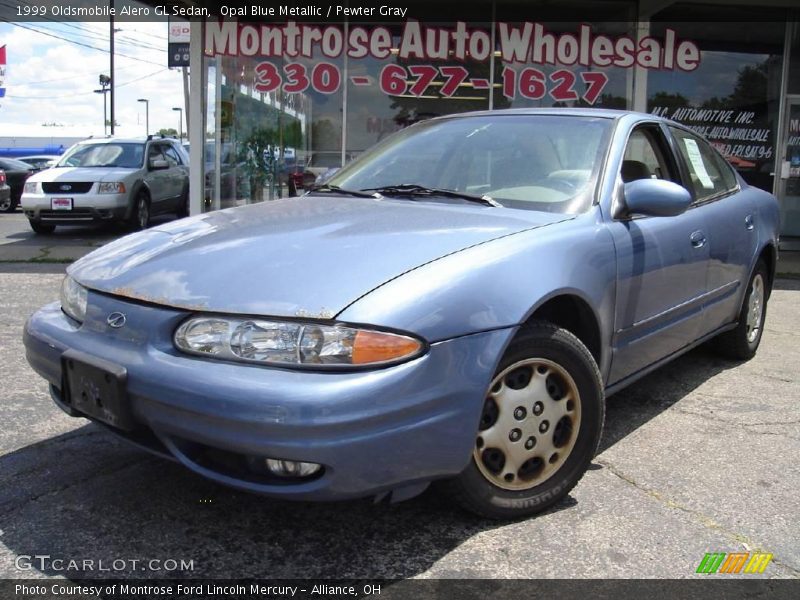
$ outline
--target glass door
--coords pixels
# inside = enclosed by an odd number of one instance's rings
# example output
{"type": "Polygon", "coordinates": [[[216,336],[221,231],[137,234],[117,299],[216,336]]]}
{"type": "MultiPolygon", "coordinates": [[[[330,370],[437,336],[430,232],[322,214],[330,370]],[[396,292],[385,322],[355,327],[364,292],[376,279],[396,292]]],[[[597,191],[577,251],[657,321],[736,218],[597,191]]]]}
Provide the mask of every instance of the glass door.
{"type": "Polygon", "coordinates": [[[779,174],[778,195],[781,213],[781,237],[796,237],[800,242],[800,96],[790,96],[787,103],[786,117],[784,129],[784,143],[779,164],[779,174]]]}

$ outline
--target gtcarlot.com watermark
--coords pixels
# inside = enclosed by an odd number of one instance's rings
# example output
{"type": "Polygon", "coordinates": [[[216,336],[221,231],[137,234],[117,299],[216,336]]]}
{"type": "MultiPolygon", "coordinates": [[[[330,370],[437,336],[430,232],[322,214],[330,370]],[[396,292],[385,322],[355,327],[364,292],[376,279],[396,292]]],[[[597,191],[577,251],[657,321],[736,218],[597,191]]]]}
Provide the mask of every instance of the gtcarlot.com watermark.
{"type": "Polygon", "coordinates": [[[79,559],[54,557],[50,555],[19,555],[15,561],[15,568],[21,571],[27,571],[36,570],[46,572],[100,572],[107,573],[155,571],[160,572],[185,572],[194,570],[194,560],[164,558],[139,559],[133,558],[91,559],[85,558],[79,559]]]}

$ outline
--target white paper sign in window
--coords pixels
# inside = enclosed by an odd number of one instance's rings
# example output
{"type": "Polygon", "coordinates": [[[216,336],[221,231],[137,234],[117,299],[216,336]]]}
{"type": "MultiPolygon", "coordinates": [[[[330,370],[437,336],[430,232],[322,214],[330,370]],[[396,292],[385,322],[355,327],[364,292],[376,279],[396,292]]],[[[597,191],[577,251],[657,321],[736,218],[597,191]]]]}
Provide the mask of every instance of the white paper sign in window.
{"type": "Polygon", "coordinates": [[[697,143],[694,139],[688,138],[683,138],[689,160],[695,173],[704,189],[714,189],[714,184],[707,171],[697,143]]]}

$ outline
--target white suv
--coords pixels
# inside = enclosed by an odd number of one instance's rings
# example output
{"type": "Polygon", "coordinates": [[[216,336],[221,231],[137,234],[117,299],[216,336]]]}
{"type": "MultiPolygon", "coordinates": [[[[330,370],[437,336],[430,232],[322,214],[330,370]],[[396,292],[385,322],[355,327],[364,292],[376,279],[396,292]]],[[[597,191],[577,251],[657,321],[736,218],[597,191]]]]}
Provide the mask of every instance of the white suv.
{"type": "Polygon", "coordinates": [[[126,222],[136,229],[147,228],[152,214],[174,213],[181,217],[187,215],[189,195],[188,156],[178,140],[148,136],[147,139],[131,139],[109,138],[85,140],[74,145],[63,155],[55,166],[32,176],[25,182],[21,205],[35,233],[52,233],[57,225],[110,221],[126,222]]]}

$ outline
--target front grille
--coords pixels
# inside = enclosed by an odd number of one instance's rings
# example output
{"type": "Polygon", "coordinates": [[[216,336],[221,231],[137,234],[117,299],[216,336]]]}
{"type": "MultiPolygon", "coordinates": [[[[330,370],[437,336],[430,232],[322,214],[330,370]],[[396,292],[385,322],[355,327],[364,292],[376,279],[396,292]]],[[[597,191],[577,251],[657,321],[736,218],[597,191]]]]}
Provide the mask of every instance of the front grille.
{"type": "Polygon", "coordinates": [[[43,182],[42,185],[43,192],[49,194],[83,194],[89,192],[93,185],[93,182],[43,182]],[[67,187],[70,189],[63,189],[67,187]]]}

